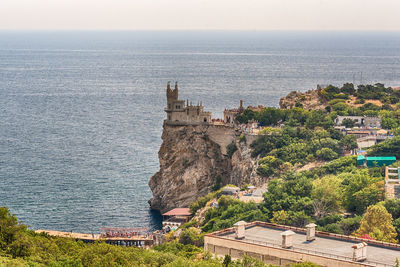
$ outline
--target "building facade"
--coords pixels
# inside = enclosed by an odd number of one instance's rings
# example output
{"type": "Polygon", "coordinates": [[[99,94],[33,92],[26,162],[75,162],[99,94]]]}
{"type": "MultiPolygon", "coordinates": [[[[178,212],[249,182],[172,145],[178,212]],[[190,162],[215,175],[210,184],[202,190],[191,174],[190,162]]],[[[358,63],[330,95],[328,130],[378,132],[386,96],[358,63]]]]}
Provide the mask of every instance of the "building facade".
{"type": "Polygon", "coordinates": [[[342,125],[344,119],[349,119],[354,121],[356,126],[362,127],[375,128],[381,128],[381,118],[376,116],[377,117],[365,116],[337,116],[336,120],[335,121],[336,125],[342,125]]]}
{"type": "Polygon", "coordinates": [[[209,124],[211,121],[211,112],[205,112],[202,104],[194,105],[188,101],[185,105],[185,100],[179,100],[178,84],[176,82],[174,90],[171,89],[170,82],[168,82],[166,94],[167,98],[167,107],[164,109],[167,114],[166,124],[185,125],[190,125],[209,124]]]}

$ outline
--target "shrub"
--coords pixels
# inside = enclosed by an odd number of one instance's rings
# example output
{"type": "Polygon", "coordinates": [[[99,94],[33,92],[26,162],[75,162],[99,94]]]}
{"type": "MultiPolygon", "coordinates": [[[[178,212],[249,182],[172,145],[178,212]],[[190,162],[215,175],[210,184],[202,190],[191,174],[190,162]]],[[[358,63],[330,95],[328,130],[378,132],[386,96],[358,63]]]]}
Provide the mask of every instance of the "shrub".
{"type": "Polygon", "coordinates": [[[340,227],[345,235],[350,235],[360,227],[361,220],[361,216],[354,216],[356,217],[344,219],[339,223],[340,227]]]}
{"type": "Polygon", "coordinates": [[[347,118],[345,118],[344,120],[343,118],[342,125],[343,126],[345,126],[347,128],[353,128],[355,125],[355,121],[351,119],[347,118]]]}
{"type": "Polygon", "coordinates": [[[318,159],[323,160],[330,160],[334,159],[338,157],[338,154],[330,148],[324,147],[316,152],[316,155],[318,159]]]}
{"type": "Polygon", "coordinates": [[[205,206],[207,202],[216,197],[221,191],[222,190],[218,190],[210,193],[203,197],[198,198],[196,201],[191,203],[190,208],[190,212],[193,214],[195,214],[197,211],[205,206]]]}
{"type": "Polygon", "coordinates": [[[235,143],[233,142],[229,144],[229,146],[228,144],[226,148],[227,154],[230,157],[228,158],[232,158],[233,155],[238,149],[235,143]]]}
{"type": "Polygon", "coordinates": [[[181,233],[179,237],[179,243],[183,244],[184,245],[194,245],[198,247],[200,247],[204,245],[204,235],[200,235],[198,229],[191,227],[193,228],[184,229],[181,233]]]}
{"type": "Polygon", "coordinates": [[[332,223],[320,228],[321,230],[321,231],[333,233],[340,234],[344,234],[343,230],[341,229],[340,225],[336,224],[337,223],[332,223]]]}
{"type": "Polygon", "coordinates": [[[220,189],[221,187],[221,185],[222,179],[220,175],[219,174],[216,178],[216,180],[215,184],[212,188],[213,191],[216,191],[220,189]]]}
{"type": "Polygon", "coordinates": [[[316,223],[317,225],[322,227],[327,225],[330,224],[334,224],[341,221],[344,218],[341,215],[333,214],[329,215],[328,215],[316,221],[316,223]]]}

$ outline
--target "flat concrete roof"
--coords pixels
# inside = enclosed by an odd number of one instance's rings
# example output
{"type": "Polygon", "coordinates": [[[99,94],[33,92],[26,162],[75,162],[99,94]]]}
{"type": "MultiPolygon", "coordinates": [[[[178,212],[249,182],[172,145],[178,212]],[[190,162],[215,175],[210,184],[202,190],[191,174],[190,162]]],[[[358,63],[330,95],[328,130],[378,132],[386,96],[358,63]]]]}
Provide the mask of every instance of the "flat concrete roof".
{"type": "MultiPolygon", "coordinates": [[[[306,233],[297,231],[294,229],[290,229],[296,232],[293,236],[293,250],[316,255],[342,258],[351,259],[353,255],[352,245],[360,243],[360,241],[344,240],[338,238],[325,236],[318,236],[317,234],[315,241],[306,241],[306,233]]],[[[261,245],[279,247],[281,246],[282,239],[281,234],[289,229],[281,229],[273,227],[257,225],[253,225],[245,229],[245,238],[239,241],[244,242],[255,243],[261,245]]],[[[372,244],[368,244],[367,249],[367,260],[365,263],[385,264],[390,266],[394,266],[396,258],[400,258],[400,248],[391,248],[372,244]]],[[[231,231],[232,232],[224,232],[220,233],[216,232],[215,235],[224,238],[235,239],[235,233],[231,231]]]]}

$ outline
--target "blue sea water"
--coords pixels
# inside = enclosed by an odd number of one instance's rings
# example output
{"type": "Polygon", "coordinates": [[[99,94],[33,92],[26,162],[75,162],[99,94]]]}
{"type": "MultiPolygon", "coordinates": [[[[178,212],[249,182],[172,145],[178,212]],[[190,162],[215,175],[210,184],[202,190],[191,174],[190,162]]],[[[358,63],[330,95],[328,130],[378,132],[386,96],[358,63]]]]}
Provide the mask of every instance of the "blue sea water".
{"type": "Polygon", "coordinates": [[[240,98],[248,105],[266,105],[277,106],[280,98],[291,91],[314,89],[317,84],[368,83],[380,82],[392,86],[400,86],[400,33],[330,32],[71,32],[5,32],[0,32],[0,206],[6,206],[24,222],[33,228],[95,232],[104,226],[136,227],[141,226],[156,228],[160,227],[160,215],[150,210],[147,201],[151,196],[147,181],[159,168],[157,153],[161,143],[162,121],[164,117],[166,81],[179,81],[181,98],[201,101],[216,117],[220,117],[224,108],[237,106],[240,98]]]}

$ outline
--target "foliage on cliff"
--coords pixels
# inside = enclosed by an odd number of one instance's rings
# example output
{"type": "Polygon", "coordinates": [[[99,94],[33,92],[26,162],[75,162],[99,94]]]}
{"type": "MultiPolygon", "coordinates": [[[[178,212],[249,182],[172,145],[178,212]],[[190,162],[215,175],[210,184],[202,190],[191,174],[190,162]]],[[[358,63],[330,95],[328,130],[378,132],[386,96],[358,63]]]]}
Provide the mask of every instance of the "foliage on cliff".
{"type": "Polygon", "coordinates": [[[360,116],[364,110],[369,109],[369,110],[390,109],[396,104],[400,102],[400,91],[390,87],[386,87],[382,84],[378,83],[373,85],[358,85],[356,89],[352,83],[346,83],[341,87],[330,85],[324,88],[320,88],[316,90],[311,90],[304,93],[298,92],[292,92],[280,100],[280,107],[283,109],[290,109],[294,107],[303,107],[308,110],[322,109],[343,111],[343,109],[351,108],[355,108],[354,110],[349,109],[350,114],[356,111],[360,116]],[[363,104],[364,106],[360,108],[363,104]]]}
{"type": "Polygon", "coordinates": [[[316,160],[326,161],[335,159],[343,154],[343,149],[354,149],[357,145],[354,137],[350,136],[344,136],[339,132],[331,127],[327,130],[320,128],[312,130],[302,127],[291,127],[287,126],[282,128],[264,129],[257,139],[251,144],[253,157],[260,156],[258,173],[265,176],[270,176],[284,170],[289,168],[293,165],[302,165],[308,162],[312,162],[316,160]]]}

